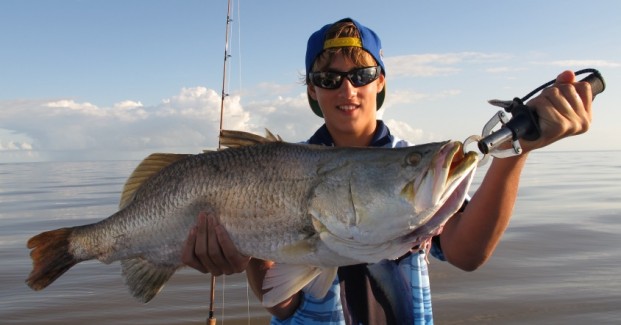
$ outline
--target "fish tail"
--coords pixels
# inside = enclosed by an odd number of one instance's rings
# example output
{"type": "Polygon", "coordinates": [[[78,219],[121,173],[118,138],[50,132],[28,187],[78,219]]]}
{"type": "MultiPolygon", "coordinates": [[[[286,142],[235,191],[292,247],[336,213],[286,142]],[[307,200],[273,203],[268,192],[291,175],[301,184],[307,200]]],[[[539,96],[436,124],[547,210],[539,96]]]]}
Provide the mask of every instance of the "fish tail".
{"type": "Polygon", "coordinates": [[[27,246],[31,251],[30,255],[33,262],[33,268],[26,281],[27,285],[34,290],[38,291],[44,289],[73,266],[81,261],[74,257],[69,250],[70,236],[74,228],[62,228],[57,230],[47,231],[35,236],[28,240],[27,246]]]}

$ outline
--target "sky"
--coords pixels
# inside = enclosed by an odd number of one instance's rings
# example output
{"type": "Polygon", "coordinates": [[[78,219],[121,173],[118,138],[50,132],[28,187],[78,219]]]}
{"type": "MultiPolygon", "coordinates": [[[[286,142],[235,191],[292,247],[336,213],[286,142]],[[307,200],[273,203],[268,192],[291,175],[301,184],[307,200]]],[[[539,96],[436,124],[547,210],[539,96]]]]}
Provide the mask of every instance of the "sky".
{"type": "Polygon", "coordinates": [[[534,0],[504,1],[491,0],[413,1],[288,1],[233,1],[227,50],[226,79],[224,83],[227,0],[0,0],[0,163],[13,162],[141,159],[153,152],[197,153],[217,146],[222,91],[226,92],[223,128],[263,133],[266,128],[290,142],[305,141],[323,121],[310,111],[302,81],[306,43],[310,34],[324,25],[350,16],[378,33],[382,41],[387,81],[387,98],[379,114],[396,135],[416,143],[453,139],[458,141],[481,132],[483,126],[499,109],[486,103],[491,99],[510,99],[523,96],[564,70],[599,69],[608,87],[594,102],[594,120],[588,133],[561,141],[541,150],[620,150],[621,99],[617,89],[621,82],[621,1],[534,0]]]}

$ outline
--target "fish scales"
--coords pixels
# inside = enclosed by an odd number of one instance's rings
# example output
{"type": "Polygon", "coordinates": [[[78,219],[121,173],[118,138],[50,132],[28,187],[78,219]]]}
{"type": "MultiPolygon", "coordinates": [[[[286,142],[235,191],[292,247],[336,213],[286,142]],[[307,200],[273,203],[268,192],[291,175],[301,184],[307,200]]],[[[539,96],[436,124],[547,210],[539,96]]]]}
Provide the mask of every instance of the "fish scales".
{"type": "Polygon", "coordinates": [[[304,167],[304,163],[314,159],[303,147],[283,146],[277,143],[257,147],[246,147],[239,150],[221,151],[223,164],[236,172],[209,179],[212,197],[207,201],[214,202],[213,210],[229,233],[241,252],[259,257],[258,252],[262,252],[263,258],[275,258],[272,252],[277,252],[276,248],[298,240],[300,235],[308,232],[312,227],[310,220],[307,216],[305,203],[307,199],[309,189],[316,180],[312,170],[304,167]],[[281,168],[287,166],[292,168],[281,168]]]}
{"type": "Polygon", "coordinates": [[[189,157],[164,170],[137,192],[133,204],[101,222],[76,233],[74,237],[89,241],[75,246],[96,247],[103,251],[97,252],[102,257],[114,252],[105,262],[129,258],[140,252],[147,252],[158,260],[171,260],[180,264],[181,248],[190,228],[196,222],[196,217],[201,210],[211,212],[219,216],[221,222],[230,233],[242,253],[258,255],[257,251],[264,251],[263,258],[277,258],[269,254],[277,247],[299,240],[301,230],[313,229],[310,220],[306,215],[304,203],[315,177],[309,169],[301,167],[309,159],[308,153],[278,144],[259,147],[250,147],[239,150],[227,150],[189,157]],[[161,245],[153,245],[154,238],[160,239],[175,250],[162,252],[161,245]],[[276,168],[287,163],[300,167],[284,170],[276,168]],[[265,240],[266,236],[275,240],[265,240]],[[254,157],[266,157],[261,160],[254,157]]]}

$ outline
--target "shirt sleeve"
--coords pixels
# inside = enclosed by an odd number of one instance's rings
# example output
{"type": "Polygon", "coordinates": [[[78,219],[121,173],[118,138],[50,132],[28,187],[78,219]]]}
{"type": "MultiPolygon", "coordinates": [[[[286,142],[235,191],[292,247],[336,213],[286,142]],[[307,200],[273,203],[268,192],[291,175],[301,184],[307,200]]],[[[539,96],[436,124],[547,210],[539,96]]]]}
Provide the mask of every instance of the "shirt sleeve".
{"type": "MultiPolygon", "coordinates": [[[[431,248],[429,252],[431,256],[433,256],[439,260],[443,261],[447,261],[443,253],[440,241],[440,239],[441,233],[440,235],[434,236],[432,239],[432,243],[431,248]]],[[[461,207],[458,212],[463,212],[468,204],[470,200],[470,196],[468,195],[467,195],[461,207]]]]}
{"type": "Polygon", "coordinates": [[[308,294],[304,293],[300,305],[292,316],[285,320],[281,320],[275,317],[271,319],[271,325],[311,324],[332,325],[345,325],[343,311],[340,296],[340,289],[339,280],[337,276],[325,297],[320,299],[315,298],[308,294]]]}

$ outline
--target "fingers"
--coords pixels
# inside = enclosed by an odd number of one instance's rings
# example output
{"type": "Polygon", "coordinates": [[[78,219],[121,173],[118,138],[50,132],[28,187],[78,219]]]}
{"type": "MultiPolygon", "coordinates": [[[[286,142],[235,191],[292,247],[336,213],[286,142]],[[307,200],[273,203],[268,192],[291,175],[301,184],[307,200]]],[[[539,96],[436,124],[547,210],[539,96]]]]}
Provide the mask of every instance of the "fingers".
{"type": "Polygon", "coordinates": [[[207,224],[207,239],[202,242],[207,245],[204,250],[197,254],[210,270],[213,275],[217,276],[223,274],[233,274],[232,269],[226,258],[225,258],[215,229],[218,224],[217,224],[213,216],[206,216],[207,224]]]}
{"type": "Polygon", "coordinates": [[[576,82],[576,75],[571,71],[567,70],[558,75],[556,79],[555,86],[559,88],[567,99],[570,105],[576,113],[578,115],[588,117],[588,120],[591,121],[591,105],[593,97],[592,93],[591,86],[588,82],[576,82]]]}
{"type": "Polygon", "coordinates": [[[575,82],[575,74],[572,72],[574,71],[566,70],[559,74],[556,79],[556,84],[571,83],[575,82]]]}
{"type": "Polygon", "coordinates": [[[181,259],[183,263],[203,273],[207,273],[209,272],[200,262],[198,258],[195,254],[195,250],[197,233],[197,227],[195,226],[191,229],[182,251],[182,255],[181,259]]]}
{"type": "Polygon", "coordinates": [[[217,224],[214,228],[224,256],[227,266],[230,266],[230,273],[224,273],[227,274],[238,273],[244,271],[247,267],[250,258],[239,253],[233,242],[226,231],[226,230],[221,224],[217,224]]]}
{"type": "Polygon", "coordinates": [[[543,90],[540,95],[533,99],[528,105],[534,108],[539,117],[539,123],[541,128],[542,136],[539,140],[530,143],[526,143],[526,151],[546,146],[565,137],[580,134],[585,132],[589,129],[592,118],[591,104],[592,100],[590,83],[584,82],[576,82],[574,73],[570,71],[565,71],[558,75],[554,85],[543,90]]]}
{"type": "Polygon", "coordinates": [[[238,252],[232,240],[223,226],[219,224],[214,216],[201,212],[199,214],[196,226],[192,228],[190,232],[182,253],[182,261],[183,263],[204,273],[210,273],[215,276],[226,274],[228,275],[241,272],[245,270],[250,259],[238,252]]]}
{"type": "Polygon", "coordinates": [[[567,136],[580,134],[585,132],[589,129],[592,118],[591,101],[592,103],[591,86],[586,82],[574,82],[575,77],[572,71],[566,71],[557,78],[557,82],[554,87],[550,87],[542,92],[542,96],[550,102],[550,106],[551,113],[557,115],[554,121],[559,131],[560,136],[567,136]],[[571,81],[568,83],[559,83],[558,81],[571,81]]]}

